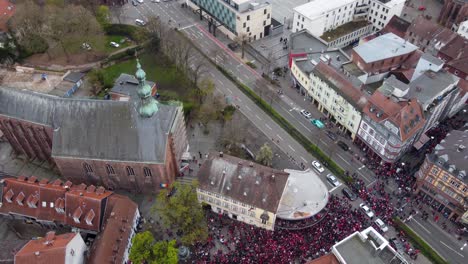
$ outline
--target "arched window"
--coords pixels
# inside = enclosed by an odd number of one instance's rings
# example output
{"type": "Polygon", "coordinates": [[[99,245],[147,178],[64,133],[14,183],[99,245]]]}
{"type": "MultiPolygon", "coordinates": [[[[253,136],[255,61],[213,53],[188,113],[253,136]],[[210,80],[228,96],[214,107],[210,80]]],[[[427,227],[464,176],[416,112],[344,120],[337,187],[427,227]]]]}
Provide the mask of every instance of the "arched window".
{"type": "Polygon", "coordinates": [[[84,163],[83,166],[86,173],[93,173],[93,170],[90,164],[86,163],[84,163]]]}
{"type": "Polygon", "coordinates": [[[133,168],[132,168],[128,166],[127,165],[126,169],[128,176],[135,176],[135,174],[133,168]]]}
{"type": "Polygon", "coordinates": [[[114,168],[109,164],[107,164],[106,167],[107,173],[110,174],[115,174],[114,168]]]}
{"type": "Polygon", "coordinates": [[[144,173],[145,177],[151,177],[152,176],[151,169],[147,167],[144,167],[144,173]]]}

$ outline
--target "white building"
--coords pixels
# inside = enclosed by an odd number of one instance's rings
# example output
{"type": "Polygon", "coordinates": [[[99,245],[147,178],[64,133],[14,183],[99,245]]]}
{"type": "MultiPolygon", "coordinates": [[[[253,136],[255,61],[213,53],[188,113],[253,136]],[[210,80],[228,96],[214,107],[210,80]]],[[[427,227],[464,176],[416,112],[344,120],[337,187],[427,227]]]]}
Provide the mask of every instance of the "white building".
{"type": "Polygon", "coordinates": [[[466,39],[468,39],[468,20],[465,21],[461,23],[460,24],[458,28],[457,33],[466,39]]]}
{"type": "Polygon", "coordinates": [[[215,24],[223,26],[216,28],[233,39],[237,36],[244,35],[251,41],[257,40],[269,35],[271,30],[271,4],[266,0],[186,0],[187,5],[197,12],[201,12],[202,16],[208,19],[213,18],[215,24]]]}
{"type": "MultiPolygon", "coordinates": [[[[314,36],[320,37],[327,32],[332,32],[339,27],[343,27],[335,34],[340,34],[340,38],[344,36],[346,39],[339,39],[340,44],[348,42],[353,42],[368,34],[382,29],[390,20],[393,15],[400,16],[403,9],[405,0],[313,0],[305,4],[294,8],[293,25],[292,31],[297,32],[303,29],[307,30],[314,36]],[[354,23],[365,20],[371,23],[372,27],[367,30],[367,25],[359,25],[359,28],[352,24],[347,27],[345,26],[350,23],[354,23]],[[365,30],[358,31],[361,28],[365,28],[365,30]]],[[[340,47],[338,44],[334,46],[340,47]]]]}
{"type": "Polygon", "coordinates": [[[344,24],[353,20],[355,4],[359,0],[314,0],[302,5],[294,8],[293,26],[292,31],[295,32],[305,29],[315,36],[320,36],[325,32],[336,28],[344,24]]]}
{"type": "Polygon", "coordinates": [[[406,0],[371,0],[369,13],[367,19],[374,25],[373,31],[380,31],[384,27],[385,27],[390,20],[394,16],[400,16],[403,10],[404,6],[406,0]]]}

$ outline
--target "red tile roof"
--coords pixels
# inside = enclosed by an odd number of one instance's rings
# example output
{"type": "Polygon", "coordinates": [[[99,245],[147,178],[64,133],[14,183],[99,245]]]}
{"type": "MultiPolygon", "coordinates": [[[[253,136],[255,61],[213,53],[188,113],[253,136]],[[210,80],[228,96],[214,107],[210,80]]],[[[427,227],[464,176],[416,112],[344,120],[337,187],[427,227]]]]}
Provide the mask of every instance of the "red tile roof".
{"type": "Polygon", "coordinates": [[[43,180],[38,182],[36,177],[19,177],[18,179],[12,178],[3,179],[0,186],[3,190],[3,202],[0,208],[0,213],[7,214],[18,214],[44,221],[59,222],[75,227],[98,232],[101,230],[101,212],[105,206],[106,198],[113,193],[99,188],[99,193],[95,190],[94,186],[87,187],[89,191],[85,190],[87,186],[83,184],[75,186],[70,182],[63,184],[59,181],[49,183],[43,180]],[[83,216],[88,216],[92,210],[94,215],[90,221],[91,225],[86,222],[83,216]],[[77,218],[79,221],[75,222],[73,218],[77,218]]]}
{"type": "Polygon", "coordinates": [[[364,113],[376,122],[382,123],[386,120],[388,120],[398,127],[401,141],[403,142],[415,134],[418,130],[424,126],[425,122],[424,116],[420,105],[418,104],[416,99],[403,102],[397,102],[381,93],[380,91],[376,91],[370,98],[369,102],[365,107],[363,111],[364,113]]]}
{"type": "Polygon", "coordinates": [[[16,6],[7,0],[0,0],[0,31],[7,31],[7,22],[14,14],[16,10],[16,6]]]}
{"type": "Polygon", "coordinates": [[[457,34],[453,32],[449,29],[441,26],[427,19],[422,16],[418,16],[409,27],[407,31],[408,33],[410,32],[415,35],[424,40],[431,40],[442,41],[446,42],[457,36],[457,34]]]}
{"type": "Polygon", "coordinates": [[[81,235],[78,233],[68,233],[60,235],[55,235],[54,231],[47,233],[46,237],[35,240],[30,240],[15,256],[15,264],[65,264],[66,248],[69,242],[77,236],[81,235]]]}
{"type": "Polygon", "coordinates": [[[127,197],[115,194],[108,198],[109,199],[105,210],[104,217],[103,231],[98,234],[91,249],[91,254],[88,263],[121,263],[124,261],[123,257],[126,253],[128,242],[134,234],[133,228],[138,216],[138,206],[131,200],[127,197]]]}

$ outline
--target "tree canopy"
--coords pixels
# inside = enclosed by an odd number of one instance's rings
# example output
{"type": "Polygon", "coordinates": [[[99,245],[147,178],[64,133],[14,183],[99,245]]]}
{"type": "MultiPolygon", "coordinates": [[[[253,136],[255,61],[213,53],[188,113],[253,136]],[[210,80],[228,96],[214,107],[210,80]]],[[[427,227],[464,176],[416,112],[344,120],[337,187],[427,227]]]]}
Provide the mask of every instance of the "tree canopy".
{"type": "Polygon", "coordinates": [[[178,250],[176,247],[176,240],[166,241],[160,241],[156,242],[151,232],[150,231],[146,231],[141,233],[136,234],[132,240],[132,246],[130,252],[129,259],[134,263],[145,263],[143,262],[154,264],[178,264],[178,250]]]}
{"type": "Polygon", "coordinates": [[[271,148],[266,142],[260,149],[257,155],[256,160],[258,162],[263,165],[267,166],[271,166],[272,164],[273,153],[271,148]]]}
{"type": "Polygon", "coordinates": [[[176,182],[172,186],[175,190],[174,194],[169,196],[171,191],[166,189],[161,191],[158,196],[153,209],[158,212],[165,226],[173,226],[182,233],[181,242],[186,245],[190,245],[198,241],[205,241],[208,234],[207,226],[202,207],[197,198],[196,189],[198,185],[198,182],[194,181],[190,185],[182,184],[176,182]]]}

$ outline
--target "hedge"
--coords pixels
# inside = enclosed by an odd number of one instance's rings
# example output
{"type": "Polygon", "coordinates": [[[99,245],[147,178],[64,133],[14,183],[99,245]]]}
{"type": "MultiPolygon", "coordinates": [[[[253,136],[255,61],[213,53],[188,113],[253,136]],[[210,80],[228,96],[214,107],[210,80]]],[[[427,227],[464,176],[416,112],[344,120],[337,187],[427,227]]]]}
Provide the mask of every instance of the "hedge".
{"type": "Polygon", "coordinates": [[[412,244],[421,251],[421,253],[429,259],[432,263],[439,264],[448,264],[448,262],[443,258],[435,251],[434,251],[430,245],[420,237],[408,226],[404,223],[397,217],[396,216],[393,220],[395,224],[395,228],[400,231],[404,231],[404,232],[408,237],[412,244]]]}
{"type": "Polygon", "coordinates": [[[145,34],[146,30],[144,28],[137,26],[133,25],[121,24],[110,24],[106,26],[105,25],[104,30],[107,35],[118,35],[125,36],[137,42],[141,42],[145,40],[147,34],[145,34]]]}

